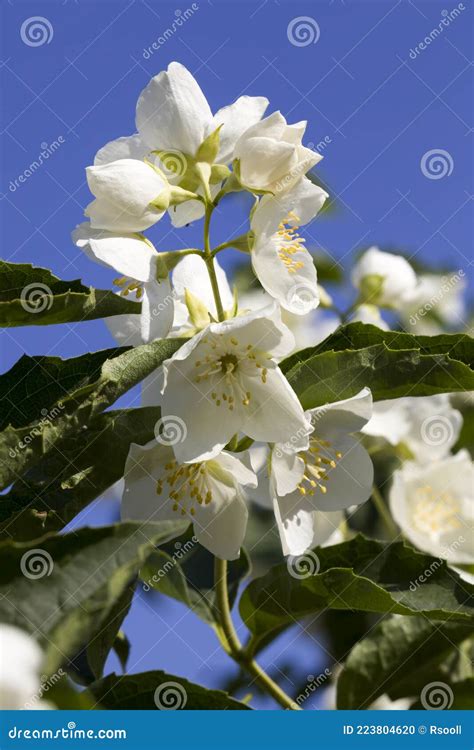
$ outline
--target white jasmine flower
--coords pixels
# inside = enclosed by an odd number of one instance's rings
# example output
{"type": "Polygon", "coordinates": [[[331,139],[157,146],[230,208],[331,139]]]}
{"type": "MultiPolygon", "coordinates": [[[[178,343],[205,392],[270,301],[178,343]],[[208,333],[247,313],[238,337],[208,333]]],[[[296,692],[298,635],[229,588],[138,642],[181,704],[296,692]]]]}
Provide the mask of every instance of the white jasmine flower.
{"type": "Polygon", "coordinates": [[[288,311],[298,315],[305,315],[319,305],[319,293],[316,270],[312,256],[304,246],[304,239],[297,234],[298,225],[306,224],[315,217],[327,198],[327,193],[304,177],[296,185],[293,189],[282,195],[273,196],[267,195],[260,199],[251,217],[251,227],[254,237],[251,249],[251,258],[254,271],[264,289],[288,311]]]}
{"type": "Polygon", "coordinates": [[[353,434],[360,431],[370,418],[372,403],[371,391],[367,387],[354,397],[310,410],[305,414],[311,421],[313,429],[307,447],[299,449],[300,437],[296,433],[285,442],[273,446],[269,459],[262,464],[262,458],[257,458],[251,453],[253,469],[258,473],[259,483],[258,489],[271,496],[284,554],[298,555],[328,537],[330,528],[335,532],[342,518],[341,511],[351,506],[365,502],[371,494],[373,481],[373,465],[366,450],[353,434]],[[330,513],[323,521],[318,511],[330,513]]]}
{"type": "Polygon", "coordinates": [[[157,264],[158,254],[150,241],[139,235],[130,232],[116,233],[92,228],[88,223],[81,223],[72,233],[73,242],[79,247],[92,259],[101,264],[116,270],[121,276],[114,280],[114,284],[120,288],[123,295],[134,293],[142,302],[140,321],[141,338],[143,342],[166,337],[172,325],[174,312],[173,299],[169,278],[157,280],[157,264]]]}
{"type": "Polygon", "coordinates": [[[92,228],[109,230],[134,232],[149,228],[161,218],[168,207],[170,198],[170,188],[164,176],[159,174],[150,164],[133,159],[122,159],[100,166],[93,166],[86,169],[87,179],[90,190],[97,197],[85,208],[85,215],[90,218],[92,228]]]}
{"type": "Polygon", "coordinates": [[[303,410],[296,395],[275,362],[293,349],[294,339],[288,328],[283,325],[276,304],[265,310],[240,316],[221,323],[213,323],[182,346],[173,357],[163,363],[164,379],[162,406],[163,416],[173,415],[182,419],[187,427],[187,437],[174,447],[177,459],[182,462],[208,459],[218,454],[234,434],[240,431],[255,440],[266,441],[282,441],[288,435],[308,427],[303,410]]]}
{"type": "Polygon", "coordinates": [[[376,247],[370,247],[361,257],[355,265],[352,272],[352,282],[359,290],[366,301],[376,304],[397,309],[401,308],[417,286],[417,278],[415,272],[409,263],[404,257],[381,251],[376,247]]]}
{"type": "MultiPolygon", "coordinates": [[[[107,144],[96,155],[95,164],[102,164],[124,158],[143,159],[153,151],[162,152],[162,165],[171,184],[179,184],[194,162],[199,148],[205,139],[219,128],[219,149],[214,163],[227,165],[232,161],[235,144],[240,136],[247,128],[260,120],[269,104],[265,97],[241,96],[233,103],[220,109],[213,115],[205,96],[191,73],[181,63],[171,62],[167,69],[153,78],[141,93],[137,105],[136,118],[137,134],[115,140],[107,144]]],[[[181,227],[204,216],[204,204],[198,200],[190,200],[169,209],[171,219],[174,226],[181,227]]],[[[220,190],[220,181],[210,186],[212,198],[220,190]]],[[[202,194],[202,189],[198,188],[197,192],[202,194]]]]}
{"type": "Polygon", "coordinates": [[[404,444],[418,463],[425,463],[435,461],[447,455],[458,439],[463,420],[461,413],[452,407],[448,393],[424,397],[408,397],[379,401],[374,404],[372,418],[362,431],[367,435],[385,438],[391,445],[404,444]]]}
{"type": "Polygon", "coordinates": [[[122,504],[122,518],[137,520],[145,519],[151,521],[176,520],[187,516],[194,526],[194,532],[199,542],[213,554],[222,559],[232,560],[238,558],[245,533],[248,514],[242,486],[256,486],[256,476],[235,456],[225,451],[207,461],[178,465],[171,447],[158,444],[154,440],[144,446],[131,444],[125,468],[125,486],[122,504]]]}
{"type": "Polygon", "coordinates": [[[414,546],[434,556],[446,559],[449,563],[470,564],[474,562],[473,540],[474,500],[472,492],[474,476],[472,461],[467,451],[462,450],[455,454],[425,466],[421,466],[413,462],[407,462],[403,467],[395,472],[389,498],[391,512],[402,532],[414,546]]]}
{"type": "Polygon", "coordinates": [[[264,97],[241,96],[232,104],[222,108],[213,116],[205,96],[191,73],[181,63],[171,62],[167,69],[154,77],[142,92],[137,103],[136,125],[141,138],[151,150],[177,150],[194,158],[202,142],[221,125],[220,144],[216,163],[227,163],[231,161],[235,144],[242,133],[250,126],[259,121],[268,105],[268,100],[264,97]]]}
{"type": "Polygon", "coordinates": [[[280,112],[275,112],[245,130],[235,145],[234,156],[238,161],[239,180],[247,189],[257,192],[270,192],[277,195],[290,189],[316,164],[322,159],[321,155],[301,145],[306,126],[306,120],[289,126],[280,112]]]}
{"type": "Polygon", "coordinates": [[[40,672],[43,660],[43,653],[37,642],[24,631],[17,627],[5,624],[0,624],[1,660],[0,685],[0,709],[5,710],[38,709],[49,709],[51,705],[40,699],[41,695],[40,672]]]}

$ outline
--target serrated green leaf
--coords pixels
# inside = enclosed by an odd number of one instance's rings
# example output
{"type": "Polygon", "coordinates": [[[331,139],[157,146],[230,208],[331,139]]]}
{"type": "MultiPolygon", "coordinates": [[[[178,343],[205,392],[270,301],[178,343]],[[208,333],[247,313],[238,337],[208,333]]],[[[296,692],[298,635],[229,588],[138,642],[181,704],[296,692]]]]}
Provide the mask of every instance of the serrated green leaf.
{"type": "MultiPolygon", "coordinates": [[[[431,619],[474,623],[474,587],[463,580],[442,562],[431,557],[417,552],[403,542],[387,543],[367,539],[359,535],[350,541],[329,547],[315,549],[320,573],[303,577],[292,576],[286,563],[275,566],[265,575],[252,581],[243,593],[240,602],[240,614],[251,632],[255,643],[290,622],[326,609],[336,609],[411,615],[422,614],[431,619]],[[419,580],[420,573],[428,569],[434,571],[426,583],[413,587],[413,582],[419,580]]],[[[314,566],[314,557],[308,562],[314,566]]]]}
{"type": "Polygon", "coordinates": [[[190,682],[185,679],[157,670],[148,672],[123,676],[118,676],[114,673],[88,687],[87,694],[95,699],[98,705],[95,707],[113,710],[250,710],[248,706],[232,698],[222,691],[212,690],[190,682]]]}
{"type": "MultiPolygon", "coordinates": [[[[395,616],[381,622],[353,648],[337,681],[337,705],[339,709],[365,709],[381,695],[386,693],[393,699],[417,695],[429,679],[433,680],[438,670],[438,666],[455,647],[473,632],[473,626],[462,623],[435,623],[423,618],[395,616]]],[[[443,676],[441,671],[435,678],[443,676]]]]}
{"type": "Polygon", "coordinates": [[[86,428],[61,440],[59,447],[54,445],[35,466],[16,481],[10,491],[0,499],[0,537],[28,540],[62,528],[68,523],[87,505],[122,477],[131,441],[143,445],[153,438],[155,425],[160,415],[159,407],[145,407],[138,409],[111,411],[97,417],[86,428]]]}
{"type": "Polygon", "coordinates": [[[45,674],[52,674],[59,666],[63,665],[101,630],[114,605],[137,575],[139,569],[156,545],[183,532],[183,521],[154,524],[124,523],[98,528],[85,528],[60,536],[49,535],[27,544],[8,541],[0,544],[0,621],[20,627],[31,633],[42,642],[46,655],[45,674]]]}
{"type": "Polygon", "coordinates": [[[28,468],[32,466],[53,446],[69,435],[76,434],[86,426],[94,416],[113,404],[119,397],[158,368],[166,358],[172,356],[182,343],[181,339],[157,340],[139,347],[110,349],[65,360],[58,357],[22,357],[10,371],[0,377],[0,427],[5,429],[0,435],[2,458],[0,466],[0,490],[9,485],[28,468]]]}
{"type": "Polygon", "coordinates": [[[79,280],[62,281],[49,270],[28,264],[0,261],[0,327],[5,327],[69,323],[124,314],[140,313],[141,304],[124,298],[116,294],[111,290],[102,290],[85,286],[79,280]]]}
{"type": "Polygon", "coordinates": [[[374,400],[378,400],[408,396],[422,396],[474,389],[474,374],[472,367],[474,360],[474,340],[464,334],[445,334],[438,336],[419,336],[382,330],[374,326],[361,323],[355,323],[340,328],[319,345],[300,351],[281,363],[281,367],[300,400],[304,408],[311,408],[353,396],[366,386],[370,387],[374,400]]]}

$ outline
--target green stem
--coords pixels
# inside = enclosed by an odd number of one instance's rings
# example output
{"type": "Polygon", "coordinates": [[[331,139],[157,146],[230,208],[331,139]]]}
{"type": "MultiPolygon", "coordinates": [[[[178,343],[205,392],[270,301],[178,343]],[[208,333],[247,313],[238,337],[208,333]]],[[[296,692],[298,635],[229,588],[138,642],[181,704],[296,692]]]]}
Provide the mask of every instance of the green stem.
{"type": "Polygon", "coordinates": [[[214,266],[214,261],[210,243],[210,222],[214,208],[212,204],[208,204],[206,208],[204,228],[204,258],[208,272],[215,301],[219,321],[225,321],[225,316],[214,266]]]}
{"type": "Polygon", "coordinates": [[[391,540],[398,536],[398,530],[394,522],[382,496],[378,488],[374,486],[372,490],[372,498],[375,506],[385,526],[388,535],[391,540]]]}
{"type": "Polygon", "coordinates": [[[258,682],[260,686],[278,702],[283,708],[293,710],[301,710],[297,704],[289,697],[247,653],[241,643],[233,624],[230,609],[227,584],[227,561],[215,558],[215,579],[216,601],[219,618],[219,629],[218,633],[221,637],[222,644],[229,655],[258,682]]]}

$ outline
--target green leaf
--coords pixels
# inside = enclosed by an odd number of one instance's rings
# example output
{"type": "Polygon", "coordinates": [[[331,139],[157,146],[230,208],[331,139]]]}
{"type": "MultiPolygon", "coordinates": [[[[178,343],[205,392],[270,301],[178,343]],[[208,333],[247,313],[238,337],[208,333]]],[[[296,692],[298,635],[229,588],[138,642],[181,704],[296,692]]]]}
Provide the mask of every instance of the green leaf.
{"type": "Polygon", "coordinates": [[[108,612],[103,615],[102,620],[104,624],[99,632],[88,642],[86,652],[88,664],[96,680],[102,676],[105,663],[112,648],[118,651],[118,655],[124,669],[128,657],[129,645],[127,640],[123,633],[119,635],[120,628],[131,607],[134,591],[134,585],[129,585],[122,593],[120,597],[112,602],[108,612]]]}
{"type": "Polygon", "coordinates": [[[190,682],[185,679],[156,670],[142,673],[124,676],[118,676],[113,673],[88,687],[87,693],[97,701],[97,708],[115,710],[249,710],[248,706],[232,698],[222,691],[212,690],[190,682]]]}
{"type": "Polygon", "coordinates": [[[27,325],[43,325],[75,322],[124,314],[140,314],[141,304],[124,298],[116,294],[111,290],[100,290],[85,286],[79,280],[63,281],[46,269],[28,264],[0,261],[0,327],[7,327],[27,325]]]}
{"type": "Polygon", "coordinates": [[[365,709],[382,694],[387,693],[392,699],[417,695],[426,683],[433,679],[438,665],[456,645],[468,637],[473,631],[473,627],[462,623],[434,623],[424,618],[395,616],[381,622],[353,648],[337,681],[337,705],[339,709],[365,709]]]}
{"type": "Polygon", "coordinates": [[[5,428],[0,435],[0,447],[4,456],[11,460],[4,459],[0,467],[0,489],[4,488],[42,457],[52,446],[71,434],[75,434],[90,422],[91,418],[112,404],[122,395],[158,368],[166,358],[170,357],[183,342],[179,338],[157,341],[134,348],[110,349],[65,360],[58,357],[22,357],[10,371],[0,377],[0,429],[5,428]]]}
{"type": "Polygon", "coordinates": [[[183,522],[165,522],[158,524],[123,523],[101,528],[85,528],[60,536],[46,536],[28,544],[5,542],[0,544],[0,621],[14,625],[34,634],[43,644],[46,654],[45,674],[51,674],[75,654],[102,629],[114,606],[137,575],[139,569],[156,545],[183,532],[183,522]]]}
{"type": "Polygon", "coordinates": [[[265,575],[252,581],[243,593],[240,602],[240,613],[251,632],[256,643],[281,627],[311,614],[327,609],[334,609],[410,615],[422,614],[434,619],[474,623],[473,586],[468,584],[452,571],[447,569],[446,563],[417,552],[402,542],[388,544],[358,536],[348,542],[325,548],[317,548],[316,552],[302,556],[302,561],[308,560],[310,573],[305,577],[293,577],[290,572],[292,561],[275,566],[265,575]],[[426,569],[434,571],[425,584],[412,587],[426,569]],[[310,574],[319,565],[319,574],[310,574]]]}
{"type": "Polygon", "coordinates": [[[0,536],[22,540],[33,539],[45,533],[61,529],[86,506],[122,477],[131,441],[143,445],[153,438],[155,425],[161,413],[158,406],[107,412],[92,420],[90,425],[62,440],[59,447],[53,445],[48,452],[34,467],[16,481],[10,491],[0,498],[0,536]]]}
{"type": "MultiPolygon", "coordinates": [[[[214,585],[214,556],[200,545],[192,534],[191,528],[182,537],[162,546],[149,557],[140,571],[140,577],[144,584],[145,591],[152,588],[187,605],[203,620],[212,626],[217,622],[216,597],[214,585]]],[[[229,599],[231,608],[235,600],[240,582],[250,573],[250,562],[246,552],[242,550],[240,559],[228,563],[228,581],[229,599]]]]}
{"type": "Polygon", "coordinates": [[[438,336],[421,336],[382,330],[374,326],[361,323],[354,323],[340,328],[319,345],[300,351],[281,363],[282,369],[299,398],[304,408],[311,408],[353,396],[366,386],[370,386],[374,400],[412,396],[422,396],[474,389],[474,373],[471,368],[474,360],[474,340],[464,334],[445,334],[438,336]]]}

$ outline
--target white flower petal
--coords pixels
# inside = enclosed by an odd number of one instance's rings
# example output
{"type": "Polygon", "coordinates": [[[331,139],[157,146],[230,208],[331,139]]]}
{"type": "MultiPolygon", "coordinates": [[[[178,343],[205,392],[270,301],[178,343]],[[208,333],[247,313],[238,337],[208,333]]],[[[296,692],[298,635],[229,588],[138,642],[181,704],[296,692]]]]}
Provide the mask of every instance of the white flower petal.
{"type": "Polygon", "coordinates": [[[272,452],[271,459],[271,465],[272,477],[277,495],[281,497],[293,492],[301,481],[303,477],[305,469],[305,465],[303,459],[295,453],[291,453],[283,449],[280,444],[276,444],[272,452]]]}
{"type": "Polygon", "coordinates": [[[121,346],[138,346],[143,343],[141,333],[141,314],[122,314],[103,318],[106,325],[116,342],[121,346]]]}
{"type": "Polygon", "coordinates": [[[369,388],[364,388],[353,397],[321,406],[307,412],[316,434],[332,440],[337,440],[338,436],[361,431],[371,418],[372,414],[372,395],[369,388]]]}
{"type": "Polygon", "coordinates": [[[297,436],[309,432],[309,424],[305,418],[301,405],[295,393],[279,368],[268,369],[266,383],[262,383],[258,374],[248,380],[248,389],[251,394],[250,404],[244,413],[245,419],[242,425],[242,432],[257,441],[282,443],[290,439],[293,434],[297,436]]]}
{"type": "Polygon", "coordinates": [[[236,149],[236,156],[240,158],[240,177],[243,185],[258,190],[270,189],[280,179],[284,178],[296,164],[296,149],[294,145],[283,142],[278,142],[269,138],[259,137],[254,137],[245,140],[245,158],[242,158],[243,154],[236,149]]]}
{"type": "Polygon", "coordinates": [[[110,268],[115,269],[118,273],[141,282],[146,282],[154,278],[157,253],[149,244],[135,234],[131,233],[118,234],[104,230],[92,229],[89,223],[85,222],[77,226],[72,235],[73,242],[85,252],[89,257],[110,268]]]}
{"type": "Polygon", "coordinates": [[[274,511],[283,551],[283,555],[300,555],[311,546],[314,534],[313,523],[313,512],[307,504],[301,501],[301,496],[296,496],[296,492],[281,498],[274,498],[274,511]]]}
{"type": "Polygon", "coordinates": [[[280,194],[263,196],[260,200],[252,215],[251,222],[251,229],[258,234],[270,235],[277,231],[279,224],[289,218],[288,223],[293,224],[305,225],[315,217],[329,196],[323,189],[315,185],[308,178],[304,177],[290,190],[280,194]],[[293,212],[294,217],[289,216],[293,212]]]}
{"type": "Polygon", "coordinates": [[[138,133],[131,136],[121,137],[115,140],[109,142],[98,151],[94,159],[94,166],[101,166],[117,160],[128,159],[136,159],[142,161],[149,154],[149,148],[141,139],[138,133]]]}
{"type": "Polygon", "coordinates": [[[143,139],[152,150],[178,150],[193,157],[208,133],[212,118],[212,114],[206,99],[196,80],[184,66],[173,61],[166,70],[154,77],[142,92],[137,103],[136,121],[137,129],[143,139]]]}
{"type": "Polygon", "coordinates": [[[144,292],[142,300],[141,321],[141,334],[143,343],[147,343],[156,339],[161,339],[166,338],[173,324],[174,312],[174,300],[171,288],[169,277],[167,279],[155,280],[147,283],[144,287],[144,292]]]}
{"type": "Polygon", "coordinates": [[[319,305],[319,295],[316,269],[311,255],[304,247],[300,246],[297,252],[289,256],[285,254],[277,235],[269,237],[262,236],[258,238],[251,254],[252,265],[255,273],[263,287],[286,310],[297,315],[305,315],[319,305]]]}
{"type": "Polygon", "coordinates": [[[84,215],[89,218],[92,227],[118,233],[140,232],[152,226],[161,219],[164,213],[153,208],[146,209],[141,214],[137,215],[132,213],[112,202],[102,198],[94,200],[85,207],[84,215]]]}
{"type": "Polygon", "coordinates": [[[343,540],[340,537],[339,527],[345,517],[342,511],[330,512],[315,511],[313,514],[313,524],[314,534],[311,546],[329,546],[338,543],[343,540]]]}
{"type": "Polygon", "coordinates": [[[221,125],[223,126],[220,131],[220,143],[219,152],[215,162],[228,164],[232,159],[235,146],[241,135],[251,126],[260,121],[269,103],[267,98],[261,97],[241,96],[235,102],[219,110],[214,116],[211,128],[211,132],[221,125]]]}
{"type": "Polygon", "coordinates": [[[230,560],[237,559],[240,555],[240,549],[244,540],[248,516],[246,504],[241,493],[235,488],[233,500],[222,507],[213,502],[206,506],[200,506],[194,521],[194,532],[199,542],[214,555],[221,559],[230,560]]]}
{"type": "Polygon", "coordinates": [[[328,468],[326,472],[328,477],[324,484],[327,490],[325,494],[317,491],[311,499],[316,510],[331,511],[343,510],[353,505],[358,505],[366,501],[371,496],[373,481],[373,465],[369,455],[361,443],[352,438],[348,438],[333,447],[342,452],[342,458],[336,459],[336,468],[328,468]]]}
{"type": "Polygon", "coordinates": [[[86,172],[88,184],[91,191],[96,197],[103,199],[130,213],[137,215],[146,210],[148,204],[158,197],[163,190],[167,188],[167,184],[161,176],[149,165],[135,159],[123,159],[98,166],[87,167],[86,172]]]}
{"type": "Polygon", "coordinates": [[[365,277],[370,276],[380,276],[384,279],[380,297],[377,301],[381,304],[397,307],[403,306],[405,301],[413,292],[417,284],[417,278],[414,270],[407,260],[402,256],[381,251],[376,247],[371,247],[363,254],[354,267],[351,276],[354,285],[359,289],[365,277]]]}

